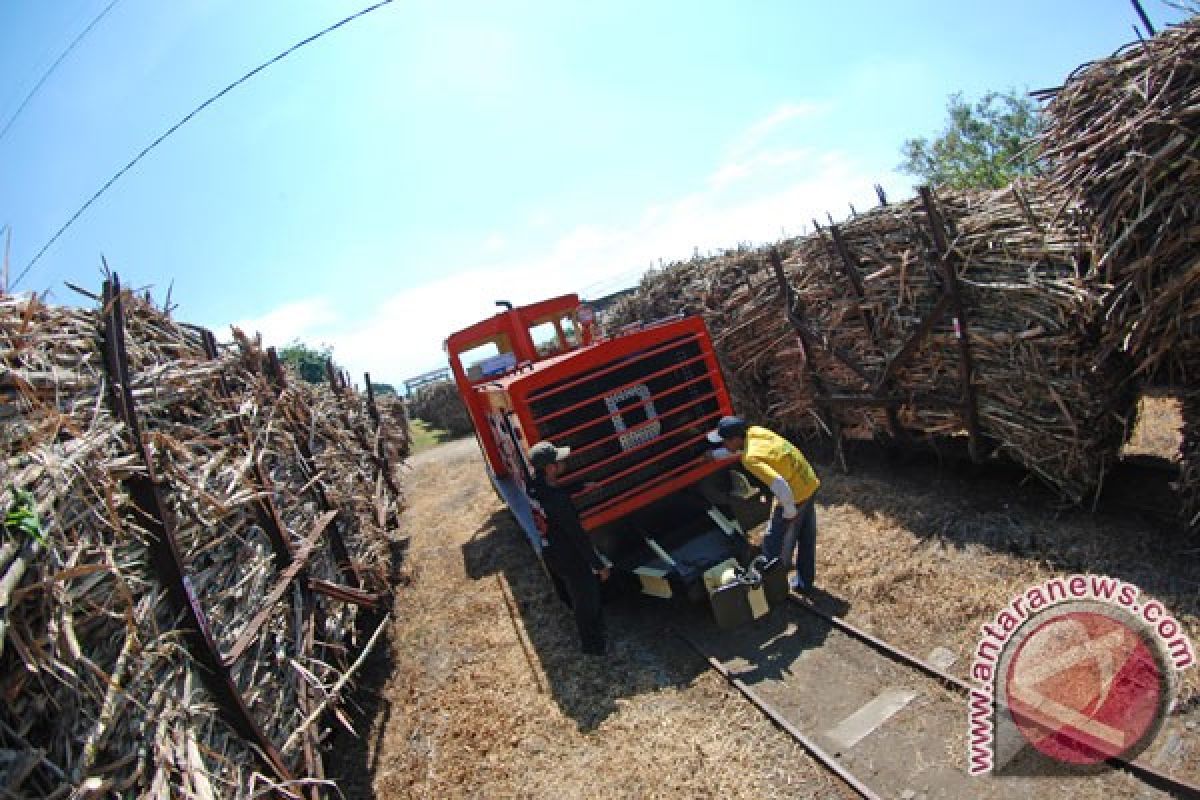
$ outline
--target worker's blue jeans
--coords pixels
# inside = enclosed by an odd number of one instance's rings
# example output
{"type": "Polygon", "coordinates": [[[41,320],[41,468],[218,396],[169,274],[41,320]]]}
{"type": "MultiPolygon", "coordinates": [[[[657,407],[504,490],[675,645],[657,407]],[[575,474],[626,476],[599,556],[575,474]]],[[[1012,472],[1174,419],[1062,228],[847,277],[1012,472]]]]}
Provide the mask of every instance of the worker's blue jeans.
{"type": "Polygon", "coordinates": [[[792,589],[813,587],[815,574],[815,555],[816,523],[814,495],[799,506],[797,516],[791,520],[785,519],[780,504],[776,503],[762,543],[762,552],[769,558],[782,558],[786,569],[796,568],[797,574],[791,582],[792,589]]]}

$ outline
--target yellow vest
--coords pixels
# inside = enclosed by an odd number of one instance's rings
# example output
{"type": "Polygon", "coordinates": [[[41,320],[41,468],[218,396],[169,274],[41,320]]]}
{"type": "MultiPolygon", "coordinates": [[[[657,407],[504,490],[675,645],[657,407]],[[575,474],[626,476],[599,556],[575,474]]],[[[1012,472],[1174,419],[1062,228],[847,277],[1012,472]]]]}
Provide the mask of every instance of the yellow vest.
{"type": "Polygon", "coordinates": [[[800,451],[784,438],[765,428],[751,425],[747,430],[741,463],[751,473],[769,487],[776,477],[783,477],[790,487],[797,505],[809,499],[819,487],[820,482],[812,468],[800,451]]]}

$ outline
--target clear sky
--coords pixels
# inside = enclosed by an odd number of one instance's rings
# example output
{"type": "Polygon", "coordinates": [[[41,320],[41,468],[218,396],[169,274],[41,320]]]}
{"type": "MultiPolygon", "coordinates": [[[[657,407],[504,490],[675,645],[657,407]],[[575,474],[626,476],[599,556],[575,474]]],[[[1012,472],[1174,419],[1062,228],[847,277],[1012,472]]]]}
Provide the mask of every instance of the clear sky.
{"type": "MultiPolygon", "coordinates": [[[[911,193],[911,180],[895,171],[903,139],[940,130],[949,93],[1057,86],[1073,68],[1130,41],[1137,18],[1128,0],[954,0],[590,2],[423,2],[400,0],[295,53],[205,111],[116,183],[34,267],[18,290],[50,290],[54,302],[78,302],[62,281],[98,288],[102,253],[127,285],[152,286],[160,300],[171,283],[178,317],[226,332],[231,322],[262,331],[270,343],[327,343],[350,371],[392,383],[443,363],[440,342],[449,331],[494,312],[493,300],[527,303],[567,290],[593,296],[630,282],[657,260],[798,233],[810,217],[872,206],[876,182],[898,198],[911,193]]],[[[83,201],[137,152],[210,94],[294,42],[367,5],[368,0],[120,0],[47,80],[0,142],[0,225],[12,226],[11,271],[18,272],[83,201]]],[[[0,128],[64,49],[109,0],[1,0],[0,16],[0,128]]],[[[1143,1],[1159,26],[1182,18],[1160,0],[1143,1]]]]}

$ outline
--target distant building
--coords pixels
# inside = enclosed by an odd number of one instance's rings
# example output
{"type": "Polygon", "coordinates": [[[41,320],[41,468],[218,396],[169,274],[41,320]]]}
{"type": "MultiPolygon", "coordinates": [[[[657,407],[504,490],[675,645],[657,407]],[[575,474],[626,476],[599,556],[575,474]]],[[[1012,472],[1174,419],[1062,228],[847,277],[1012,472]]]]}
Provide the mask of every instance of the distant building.
{"type": "Polygon", "coordinates": [[[446,382],[450,381],[450,372],[449,367],[443,367],[409,378],[404,381],[405,397],[411,397],[419,389],[424,386],[431,384],[445,381],[446,382]]]}

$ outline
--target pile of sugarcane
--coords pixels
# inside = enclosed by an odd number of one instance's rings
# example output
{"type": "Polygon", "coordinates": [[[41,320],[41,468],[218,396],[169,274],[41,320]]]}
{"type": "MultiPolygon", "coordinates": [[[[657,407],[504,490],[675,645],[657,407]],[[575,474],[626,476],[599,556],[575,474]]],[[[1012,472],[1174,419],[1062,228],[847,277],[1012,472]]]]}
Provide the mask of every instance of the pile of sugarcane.
{"type": "Polygon", "coordinates": [[[252,341],[240,336],[234,346],[219,346],[205,331],[185,325],[116,285],[84,309],[49,306],[32,297],[0,297],[0,400],[5,463],[1,500],[7,513],[0,555],[0,782],[7,795],[29,797],[252,797],[285,785],[308,796],[325,784],[320,741],[365,648],[357,630],[361,608],[380,603],[388,572],[387,534],[402,503],[382,441],[388,438],[354,391],[312,387],[286,375],[252,341]],[[236,695],[243,716],[229,710],[236,695]]]}
{"type": "MultiPolygon", "coordinates": [[[[1122,352],[1133,360],[1138,376],[1188,388],[1200,381],[1200,18],[1194,17],[1145,41],[1133,42],[1109,58],[1081,66],[1060,88],[1050,93],[1040,145],[1054,184],[1090,216],[1092,269],[1088,277],[1105,291],[1099,358],[1122,352]]],[[[1198,420],[1194,414],[1188,421],[1181,488],[1187,518],[1196,530],[1195,510],[1200,501],[1200,463],[1195,463],[1198,420]]]]}
{"type": "Polygon", "coordinates": [[[1121,387],[1126,375],[1116,360],[1097,369],[1092,358],[1096,296],[1080,277],[1088,267],[1078,216],[1042,184],[990,192],[945,192],[879,208],[775,246],[793,293],[792,321],[769,263],[771,248],[694,261],[648,275],[639,294],[614,311],[615,326],[663,312],[663,300],[706,316],[727,373],[747,414],[802,435],[907,438],[967,434],[974,425],[981,456],[988,444],[1020,463],[1076,503],[1096,489],[1124,437],[1135,398],[1121,387]],[[961,315],[951,297],[951,274],[960,297],[961,315]],[[969,388],[962,367],[964,356],[971,361],[969,388]]]}
{"type": "Polygon", "coordinates": [[[440,381],[425,385],[416,390],[414,397],[408,399],[408,410],[411,417],[420,419],[433,427],[455,436],[463,435],[472,432],[473,426],[469,414],[455,383],[448,381],[440,381]]]}
{"type": "Polygon", "coordinates": [[[375,395],[373,399],[377,410],[371,415],[388,433],[384,444],[389,458],[396,463],[410,455],[412,445],[408,419],[407,408],[402,398],[394,394],[387,395],[375,395]]]}
{"type": "Polygon", "coordinates": [[[1200,19],[1194,18],[1148,40],[1131,43],[1112,57],[1080,67],[1054,95],[1044,110],[1047,123],[1040,142],[1055,184],[1092,216],[1094,277],[1112,287],[1106,300],[1104,333],[1108,351],[1126,349],[1134,356],[1140,373],[1153,373],[1181,355],[1181,343],[1200,336],[1200,108],[1200,19]]]}

